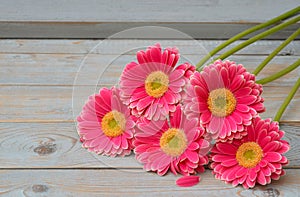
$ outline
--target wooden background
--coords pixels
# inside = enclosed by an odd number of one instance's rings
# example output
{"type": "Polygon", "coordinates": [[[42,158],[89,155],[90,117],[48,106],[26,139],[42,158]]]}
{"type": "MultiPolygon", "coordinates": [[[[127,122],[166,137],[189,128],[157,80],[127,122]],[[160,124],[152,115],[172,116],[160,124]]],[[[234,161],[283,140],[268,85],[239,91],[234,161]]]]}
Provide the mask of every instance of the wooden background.
{"type": "MultiPolygon", "coordinates": [[[[176,177],[170,174],[161,178],[153,173],[145,173],[132,156],[124,158],[111,158],[94,155],[81,148],[77,133],[73,114],[77,115],[86,98],[101,86],[113,85],[126,63],[135,60],[134,50],[122,54],[124,49],[142,47],[159,42],[165,47],[175,45],[180,49],[182,57],[196,63],[206,52],[197,46],[193,40],[177,38],[156,40],[152,38],[136,39],[128,37],[102,41],[101,39],[128,28],[146,25],[156,25],[174,28],[184,32],[200,40],[196,41],[209,51],[237,32],[267,20],[299,5],[298,1],[249,1],[198,1],[194,0],[180,1],[107,1],[54,1],[15,0],[0,2],[0,38],[0,76],[0,194],[4,196],[174,196],[292,196],[299,196],[300,178],[300,110],[300,91],[296,93],[295,97],[282,118],[281,129],[286,131],[286,139],[291,143],[291,150],[286,154],[291,163],[286,168],[287,175],[267,186],[258,186],[251,190],[245,190],[241,187],[234,188],[214,178],[209,169],[202,175],[200,184],[190,188],[180,188],[175,186],[176,177]],[[86,55],[99,41],[101,50],[98,48],[86,55]],[[79,69],[85,56],[87,66],[79,69]],[[105,75],[98,80],[102,71],[105,75]],[[105,70],[108,64],[110,69],[105,70]]],[[[299,23],[287,29],[252,45],[229,58],[243,64],[251,71],[289,35],[299,27],[299,23]]],[[[288,75],[265,86],[264,91],[265,103],[267,110],[261,117],[273,117],[300,74],[299,68],[288,75]]],[[[282,51],[277,56],[258,77],[258,79],[268,76],[296,61],[300,55],[300,41],[293,41],[282,51]]]]}

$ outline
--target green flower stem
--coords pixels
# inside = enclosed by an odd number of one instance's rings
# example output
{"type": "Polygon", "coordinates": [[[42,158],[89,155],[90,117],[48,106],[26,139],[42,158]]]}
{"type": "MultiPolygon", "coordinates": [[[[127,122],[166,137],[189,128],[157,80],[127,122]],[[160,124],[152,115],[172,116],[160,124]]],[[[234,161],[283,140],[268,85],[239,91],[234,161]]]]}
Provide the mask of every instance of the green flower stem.
{"type": "Polygon", "coordinates": [[[279,122],[285,110],[294,96],[298,89],[299,89],[300,85],[300,76],[297,81],[288,95],[280,107],[277,113],[274,118],[274,121],[278,121],[279,122]]]}
{"type": "Polygon", "coordinates": [[[299,12],[300,12],[300,6],[297,7],[285,13],[266,22],[255,26],[244,31],[236,35],[218,46],[211,51],[196,64],[197,69],[199,69],[209,58],[217,53],[230,44],[236,41],[249,34],[264,28],[269,26],[282,20],[284,20],[293,16],[299,12]]]}
{"type": "Polygon", "coordinates": [[[234,47],[221,55],[214,60],[220,59],[224,59],[236,52],[251,44],[256,41],[261,39],[282,29],[292,24],[296,23],[300,20],[300,16],[298,16],[286,22],[280,24],[259,34],[238,45],[235,47],[234,47]]]}
{"type": "Polygon", "coordinates": [[[300,57],[298,60],[286,68],[282,70],[277,73],[270,76],[256,81],[259,84],[265,84],[275,80],[287,74],[298,67],[300,64],[300,57]]]}
{"type": "Polygon", "coordinates": [[[292,41],[300,34],[300,28],[295,32],[288,38],[279,46],[264,60],[253,72],[254,75],[258,75],[259,73],[265,66],[266,65],[277,55],[280,51],[292,41]]]}

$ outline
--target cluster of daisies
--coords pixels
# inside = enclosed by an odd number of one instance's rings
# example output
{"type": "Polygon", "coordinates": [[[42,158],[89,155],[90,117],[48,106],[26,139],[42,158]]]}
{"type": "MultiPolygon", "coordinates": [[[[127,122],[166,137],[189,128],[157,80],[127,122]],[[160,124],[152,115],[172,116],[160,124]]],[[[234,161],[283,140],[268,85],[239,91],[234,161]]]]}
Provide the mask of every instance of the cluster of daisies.
{"type": "Polygon", "coordinates": [[[110,88],[102,88],[99,93],[90,96],[78,118],[78,131],[83,147],[98,154],[110,156],[125,156],[134,152],[136,160],[141,163],[146,171],[153,171],[162,176],[169,172],[185,176],[177,180],[178,186],[192,186],[200,180],[196,173],[204,172],[206,164],[211,168],[216,178],[236,186],[240,184],[247,188],[252,188],[257,183],[264,185],[270,183],[272,179],[277,180],[285,171],[281,168],[289,162],[283,154],[289,150],[289,145],[287,141],[282,140],[284,132],[280,130],[277,122],[273,122],[269,119],[265,120],[260,118],[259,113],[265,112],[264,100],[261,96],[263,87],[255,82],[255,76],[246,71],[243,65],[228,61],[219,60],[203,68],[201,72],[196,71],[195,67],[188,63],[177,65],[180,56],[176,47],[163,49],[157,44],[137,53],[137,61],[127,64],[121,75],[118,86],[110,88]]]}

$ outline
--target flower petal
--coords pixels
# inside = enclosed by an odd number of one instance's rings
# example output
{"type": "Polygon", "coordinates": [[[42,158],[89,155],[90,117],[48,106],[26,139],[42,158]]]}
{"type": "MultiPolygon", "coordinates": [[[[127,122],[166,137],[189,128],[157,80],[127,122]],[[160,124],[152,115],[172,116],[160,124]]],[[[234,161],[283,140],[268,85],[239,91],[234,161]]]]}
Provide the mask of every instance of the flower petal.
{"type": "Polygon", "coordinates": [[[190,187],[195,185],[199,183],[200,179],[200,176],[183,176],[176,180],[176,185],[180,186],[181,187],[190,187]]]}
{"type": "Polygon", "coordinates": [[[282,159],[282,155],[276,152],[267,152],[264,157],[264,159],[270,162],[278,162],[282,159]]]}

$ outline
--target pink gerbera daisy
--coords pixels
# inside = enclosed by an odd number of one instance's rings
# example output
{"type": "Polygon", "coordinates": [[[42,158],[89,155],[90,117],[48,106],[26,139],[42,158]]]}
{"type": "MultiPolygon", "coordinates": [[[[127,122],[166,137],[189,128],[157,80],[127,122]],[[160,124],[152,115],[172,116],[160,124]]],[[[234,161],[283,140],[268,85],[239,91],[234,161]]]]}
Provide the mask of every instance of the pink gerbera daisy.
{"type": "Polygon", "coordinates": [[[92,95],[84,106],[82,111],[80,115],[77,119],[78,123],[78,131],[80,138],[83,143],[83,147],[87,148],[90,151],[100,154],[110,156],[118,156],[116,155],[124,156],[130,154],[133,148],[132,141],[133,140],[135,121],[134,123],[133,118],[130,114],[130,110],[120,101],[119,96],[119,89],[114,87],[110,89],[105,88],[101,89],[99,94],[92,95]]]}
{"type": "Polygon", "coordinates": [[[179,173],[183,175],[189,175],[204,171],[203,165],[208,164],[207,152],[209,151],[210,143],[203,138],[204,130],[199,125],[196,119],[187,120],[181,111],[180,106],[177,106],[176,110],[170,118],[170,126],[167,120],[154,122],[146,119],[141,120],[138,124],[136,132],[136,138],[134,142],[135,147],[134,151],[136,155],[136,159],[144,165],[144,169],[148,171],[155,171],[158,175],[163,175],[170,169],[172,173],[176,174],[179,173]]]}
{"type": "Polygon", "coordinates": [[[198,118],[202,126],[206,128],[208,133],[212,135],[211,137],[222,141],[231,140],[234,138],[240,138],[246,134],[244,127],[251,124],[252,119],[265,110],[263,103],[262,92],[262,86],[255,83],[255,76],[246,71],[243,65],[228,61],[217,60],[214,64],[205,67],[201,73],[196,72],[191,76],[190,85],[187,89],[187,97],[184,102],[184,108],[185,112],[189,118],[198,118]]]}
{"type": "Polygon", "coordinates": [[[163,51],[158,43],[154,46],[150,46],[146,51],[139,51],[137,54],[138,63],[134,62],[129,63],[125,68],[121,76],[120,81],[121,98],[126,105],[132,110],[132,114],[138,117],[146,117],[147,119],[160,120],[158,119],[164,120],[168,116],[169,112],[174,112],[177,104],[181,101],[183,93],[183,89],[187,82],[189,77],[195,70],[194,66],[187,63],[181,65],[175,68],[176,63],[178,62],[179,56],[178,50],[175,48],[168,48],[163,51]]]}
{"type": "Polygon", "coordinates": [[[284,132],[280,130],[277,122],[271,122],[270,119],[263,120],[256,116],[253,120],[251,125],[245,127],[245,131],[249,134],[241,139],[234,139],[232,143],[226,142],[217,142],[211,152],[212,156],[212,162],[211,166],[213,169],[213,173],[217,179],[223,180],[228,183],[231,183],[235,186],[242,184],[246,188],[253,188],[257,182],[262,185],[270,184],[271,179],[278,180],[280,176],[285,174],[285,173],[281,166],[287,165],[288,161],[286,157],[281,155],[289,150],[289,146],[288,142],[280,139],[284,136],[284,132]]]}

